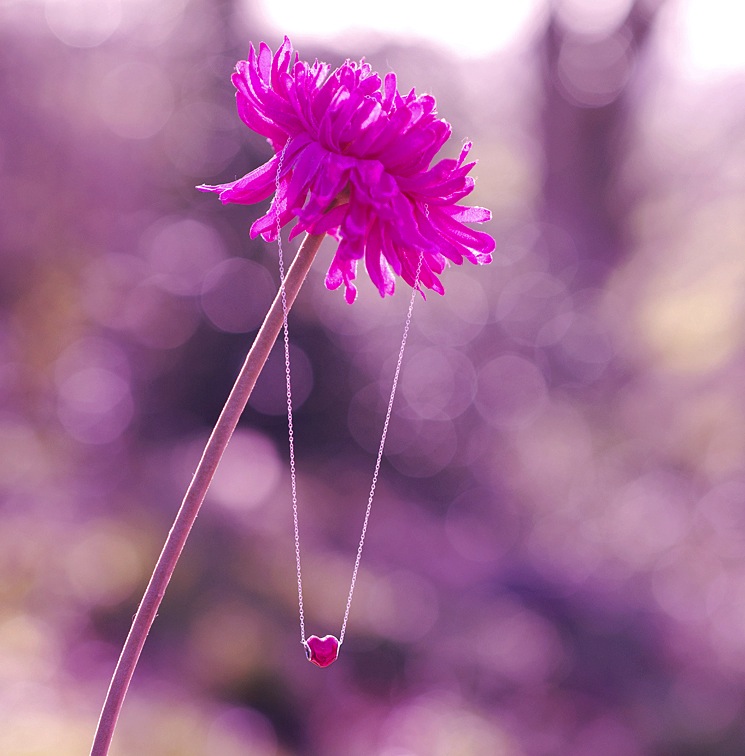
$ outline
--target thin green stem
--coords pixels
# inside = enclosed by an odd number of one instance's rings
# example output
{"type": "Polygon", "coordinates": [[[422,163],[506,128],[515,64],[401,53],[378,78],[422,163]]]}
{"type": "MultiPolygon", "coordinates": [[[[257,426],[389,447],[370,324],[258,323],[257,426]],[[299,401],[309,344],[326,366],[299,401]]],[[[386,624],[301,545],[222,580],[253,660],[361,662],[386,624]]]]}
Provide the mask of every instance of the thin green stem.
{"type": "MultiPolygon", "coordinates": [[[[231,392],[213,430],[165,543],[134,619],[112,678],[101,713],[90,756],[106,756],[127,690],[145,642],[169,582],[219,463],[283,324],[283,311],[281,290],[275,298],[248,354],[231,392]]],[[[291,307],[320,246],[324,235],[307,235],[287,273],[285,286],[287,309],[291,307]]]]}

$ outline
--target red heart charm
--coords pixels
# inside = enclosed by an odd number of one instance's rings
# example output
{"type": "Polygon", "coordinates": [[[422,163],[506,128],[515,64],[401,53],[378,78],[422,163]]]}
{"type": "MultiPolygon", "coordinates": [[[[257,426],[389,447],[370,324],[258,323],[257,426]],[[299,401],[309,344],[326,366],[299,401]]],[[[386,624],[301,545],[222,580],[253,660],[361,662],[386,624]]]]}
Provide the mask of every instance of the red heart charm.
{"type": "Polygon", "coordinates": [[[338,639],[331,635],[327,635],[322,638],[312,634],[307,640],[305,645],[307,658],[314,664],[322,668],[327,667],[337,659],[340,645],[338,639]]]}

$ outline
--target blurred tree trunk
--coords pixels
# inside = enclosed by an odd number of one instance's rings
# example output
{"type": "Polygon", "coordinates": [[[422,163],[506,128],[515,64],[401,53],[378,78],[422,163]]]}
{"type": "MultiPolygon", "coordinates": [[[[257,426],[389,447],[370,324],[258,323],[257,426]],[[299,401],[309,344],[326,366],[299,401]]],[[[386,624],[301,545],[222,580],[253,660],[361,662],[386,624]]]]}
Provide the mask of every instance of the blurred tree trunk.
{"type": "Polygon", "coordinates": [[[639,0],[631,6],[627,16],[617,29],[603,36],[582,34],[565,26],[553,14],[541,41],[544,105],[541,123],[541,135],[545,153],[542,206],[538,216],[548,224],[543,246],[555,273],[568,263],[566,252],[554,258],[556,240],[552,238],[551,228],[558,227],[570,236],[576,251],[576,275],[571,286],[576,290],[589,286],[599,286],[625,253],[624,226],[625,209],[619,198],[616,183],[628,151],[628,125],[635,85],[640,83],[641,65],[656,15],[664,0],[639,0]]]}

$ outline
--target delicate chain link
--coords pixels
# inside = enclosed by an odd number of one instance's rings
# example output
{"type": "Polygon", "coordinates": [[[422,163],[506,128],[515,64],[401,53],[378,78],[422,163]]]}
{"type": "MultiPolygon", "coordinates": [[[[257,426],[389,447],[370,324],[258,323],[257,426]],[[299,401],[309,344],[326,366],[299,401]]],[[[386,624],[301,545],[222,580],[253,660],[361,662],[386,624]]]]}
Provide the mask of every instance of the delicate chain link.
{"type": "Polygon", "coordinates": [[[291,483],[297,585],[301,642],[305,647],[306,643],[302,583],[298,509],[294,444],[294,436],[290,363],[288,321],[288,312],[285,287],[285,275],[282,244],[279,200],[280,192],[280,177],[287,148],[290,143],[289,139],[279,156],[275,185],[275,213],[277,233],[280,285],[281,296],[283,311],[283,332],[286,386],[286,395],[291,483]]]}
{"type": "MultiPolygon", "coordinates": [[[[288,321],[288,313],[285,288],[285,275],[282,244],[279,198],[280,186],[280,177],[287,148],[290,144],[289,139],[279,156],[275,185],[275,213],[277,232],[281,301],[283,309],[283,331],[290,468],[296,566],[301,642],[306,647],[300,544],[293,419],[288,321]]],[[[343,643],[359,569],[363,549],[377,483],[405,348],[410,328],[415,297],[420,288],[419,281],[424,253],[420,253],[413,287],[406,318],[381,438],[355,561],[339,639],[339,644],[343,643]]],[[[425,213],[429,218],[429,209],[425,204],[425,213]]]]}
{"type": "MultiPolygon", "coordinates": [[[[370,490],[354,566],[339,639],[340,644],[344,642],[345,633],[356,583],[369,520],[370,516],[390,421],[391,415],[405,348],[410,328],[415,297],[419,288],[419,280],[423,259],[423,253],[420,253],[414,284],[409,304],[388,404],[370,490]]],[[[425,212],[429,215],[427,206],[425,204],[425,212]]]]}

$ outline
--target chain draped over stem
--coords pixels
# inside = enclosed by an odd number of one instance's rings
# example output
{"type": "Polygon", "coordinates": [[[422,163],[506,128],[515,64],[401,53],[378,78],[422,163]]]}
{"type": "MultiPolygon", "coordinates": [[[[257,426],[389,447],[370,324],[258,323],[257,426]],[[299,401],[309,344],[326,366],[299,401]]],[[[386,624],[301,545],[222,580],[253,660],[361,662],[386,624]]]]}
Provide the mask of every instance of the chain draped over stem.
{"type": "Polygon", "coordinates": [[[285,310],[291,307],[306,277],[323,239],[322,235],[306,235],[288,272],[283,285],[274,300],[248,354],[224,407],[210,436],[139,606],[113,675],[101,713],[90,756],[106,756],[126,693],[146,639],[188,536],[198,514],[216,470],[250,396],[259,375],[282,328],[285,310]]]}

